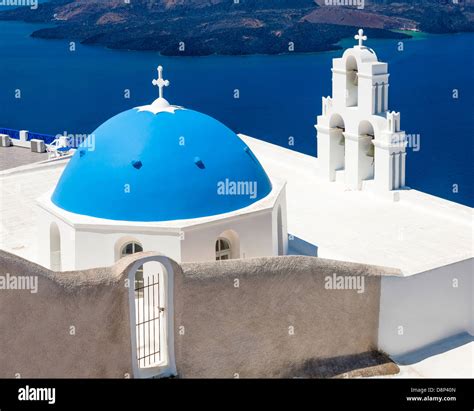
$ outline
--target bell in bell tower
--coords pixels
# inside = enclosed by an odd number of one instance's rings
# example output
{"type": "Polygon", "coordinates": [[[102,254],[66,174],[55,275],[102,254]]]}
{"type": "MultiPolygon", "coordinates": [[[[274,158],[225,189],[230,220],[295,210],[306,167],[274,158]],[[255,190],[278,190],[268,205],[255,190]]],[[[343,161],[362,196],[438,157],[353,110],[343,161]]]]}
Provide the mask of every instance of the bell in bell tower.
{"type": "Polygon", "coordinates": [[[388,111],[388,64],[379,61],[374,51],[363,43],[368,39],[361,28],[355,38],[359,43],[343,52],[342,57],[333,59],[332,76],[332,97],[323,97],[323,114],[317,117],[317,135],[319,172],[322,178],[343,183],[348,188],[354,190],[368,189],[375,191],[390,191],[405,186],[405,134],[400,129],[400,114],[388,111]]]}
{"type": "Polygon", "coordinates": [[[358,70],[357,63],[356,59],[351,55],[346,62],[346,107],[356,107],[358,104],[358,70]]]}

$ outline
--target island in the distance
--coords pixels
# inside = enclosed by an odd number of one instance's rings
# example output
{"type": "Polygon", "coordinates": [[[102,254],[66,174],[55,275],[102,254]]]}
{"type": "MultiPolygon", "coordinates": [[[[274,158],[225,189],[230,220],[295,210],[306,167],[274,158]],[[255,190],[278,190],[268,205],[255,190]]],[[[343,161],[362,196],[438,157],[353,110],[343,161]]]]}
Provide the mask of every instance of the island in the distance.
{"type": "Polygon", "coordinates": [[[31,22],[52,23],[52,27],[45,28],[32,32],[33,37],[76,40],[86,44],[97,44],[116,49],[142,50],[157,51],[164,55],[197,55],[224,54],[238,55],[253,54],[279,54],[291,52],[314,52],[338,49],[337,43],[342,39],[353,35],[354,27],[363,27],[372,38],[407,38],[410,31],[422,31],[434,33],[449,33],[474,30],[473,12],[471,0],[458,0],[456,4],[435,0],[371,0],[360,0],[346,1],[347,6],[340,6],[340,0],[274,0],[268,1],[248,0],[135,0],[126,3],[122,0],[54,0],[40,4],[36,10],[22,7],[0,12],[0,20],[20,20],[31,22]]]}

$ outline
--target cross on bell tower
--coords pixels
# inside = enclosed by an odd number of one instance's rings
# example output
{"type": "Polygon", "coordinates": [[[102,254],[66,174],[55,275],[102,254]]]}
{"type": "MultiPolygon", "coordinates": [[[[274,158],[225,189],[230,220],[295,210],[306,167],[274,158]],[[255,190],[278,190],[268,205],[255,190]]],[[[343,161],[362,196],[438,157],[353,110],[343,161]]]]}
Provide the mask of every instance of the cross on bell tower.
{"type": "Polygon", "coordinates": [[[359,47],[363,47],[363,41],[367,40],[367,36],[363,35],[364,32],[363,29],[359,29],[358,32],[358,34],[354,36],[355,39],[359,41],[359,47]]]}
{"type": "Polygon", "coordinates": [[[154,86],[158,86],[159,90],[159,98],[163,100],[163,88],[169,86],[170,83],[169,80],[164,80],[162,74],[163,68],[160,64],[157,69],[158,73],[158,79],[154,79],[153,78],[152,83],[154,86]]]}

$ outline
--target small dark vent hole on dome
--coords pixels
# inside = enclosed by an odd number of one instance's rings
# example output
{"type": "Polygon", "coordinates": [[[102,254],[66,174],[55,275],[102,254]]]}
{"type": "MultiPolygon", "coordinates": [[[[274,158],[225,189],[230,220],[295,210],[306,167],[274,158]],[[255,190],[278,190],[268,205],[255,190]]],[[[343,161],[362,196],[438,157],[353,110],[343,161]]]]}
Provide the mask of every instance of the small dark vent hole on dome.
{"type": "Polygon", "coordinates": [[[140,161],[132,161],[132,166],[137,169],[140,169],[142,166],[142,162],[140,161]]]}
{"type": "Polygon", "coordinates": [[[198,168],[203,169],[205,168],[205,166],[203,162],[199,157],[195,157],[194,160],[194,161],[198,168]]]}

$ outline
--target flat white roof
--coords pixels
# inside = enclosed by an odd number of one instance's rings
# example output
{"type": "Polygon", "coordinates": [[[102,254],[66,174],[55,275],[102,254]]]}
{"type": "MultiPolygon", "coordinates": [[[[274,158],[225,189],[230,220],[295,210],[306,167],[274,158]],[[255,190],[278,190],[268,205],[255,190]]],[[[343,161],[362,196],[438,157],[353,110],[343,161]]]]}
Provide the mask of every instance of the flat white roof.
{"type": "MultiPolygon", "coordinates": [[[[315,246],[319,257],[399,268],[406,276],[473,257],[473,240],[472,209],[413,190],[402,191],[398,203],[375,197],[372,193],[361,191],[346,191],[342,184],[325,182],[317,177],[318,159],[246,136],[241,136],[254,152],[271,177],[287,181],[288,233],[315,246]]],[[[36,262],[37,245],[36,216],[36,199],[54,188],[67,161],[62,160],[52,163],[34,164],[0,172],[0,248],[36,262]]]]}
{"type": "Polygon", "coordinates": [[[396,356],[392,358],[400,368],[400,373],[395,375],[381,376],[373,377],[376,378],[474,378],[474,344],[473,337],[468,334],[461,334],[435,343],[417,350],[416,352],[401,356],[396,356]]]}
{"type": "Polygon", "coordinates": [[[38,207],[35,201],[38,197],[55,186],[67,162],[67,158],[49,163],[36,163],[22,166],[0,172],[0,248],[32,261],[37,262],[38,243],[36,218],[38,207]]]}
{"type": "Polygon", "coordinates": [[[400,200],[396,202],[377,197],[372,193],[364,191],[347,191],[341,183],[322,181],[318,176],[318,159],[253,138],[241,135],[269,174],[287,180],[288,233],[316,246],[318,257],[398,268],[406,276],[473,257],[473,209],[414,190],[400,191],[400,200]]]}

